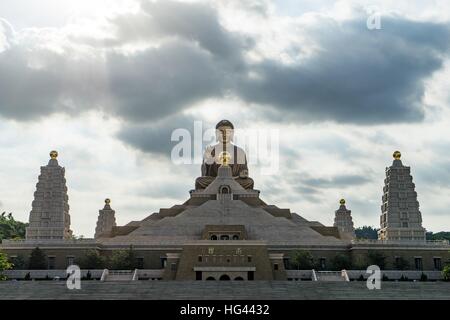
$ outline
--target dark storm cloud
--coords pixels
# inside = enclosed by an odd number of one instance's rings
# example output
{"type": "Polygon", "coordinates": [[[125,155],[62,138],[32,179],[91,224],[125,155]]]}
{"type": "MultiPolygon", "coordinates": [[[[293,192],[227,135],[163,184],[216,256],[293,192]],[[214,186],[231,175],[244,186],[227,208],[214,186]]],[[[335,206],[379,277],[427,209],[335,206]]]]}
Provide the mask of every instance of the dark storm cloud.
{"type": "MultiPolygon", "coordinates": [[[[188,131],[191,139],[190,141],[192,148],[194,145],[194,136],[194,121],[200,120],[188,115],[177,114],[179,115],[170,116],[151,123],[134,124],[130,123],[124,126],[119,132],[117,137],[121,140],[139,150],[144,152],[148,152],[170,157],[173,147],[179,143],[182,139],[177,136],[173,138],[176,140],[171,142],[172,133],[177,129],[183,129],[188,131]]],[[[203,131],[211,128],[213,124],[203,121],[201,125],[203,131]]],[[[203,141],[203,146],[211,142],[209,141],[203,141]]]]}
{"type": "Polygon", "coordinates": [[[365,124],[421,121],[424,116],[424,107],[421,100],[425,90],[424,81],[443,65],[443,55],[448,53],[449,43],[449,26],[437,24],[416,22],[385,17],[382,21],[383,30],[367,30],[365,20],[345,22],[339,26],[336,22],[327,21],[310,31],[320,47],[320,51],[298,65],[285,65],[273,60],[267,60],[252,67],[253,71],[259,76],[244,79],[237,90],[242,97],[249,102],[255,102],[272,106],[289,117],[300,118],[306,121],[316,121],[331,120],[350,123],[365,124]]]}
{"type": "MultiPolygon", "coordinates": [[[[116,37],[112,43],[102,48],[91,47],[92,55],[77,53],[71,46],[57,53],[27,44],[25,40],[9,41],[10,47],[0,53],[0,115],[19,120],[36,118],[59,112],[76,114],[85,110],[100,109],[126,120],[129,132],[120,135],[135,146],[144,145],[131,133],[133,124],[145,123],[177,115],[197,102],[213,97],[220,98],[225,94],[234,95],[250,103],[255,112],[272,121],[322,121],[327,120],[357,124],[370,124],[419,121],[425,116],[422,98],[425,89],[424,81],[442,66],[443,60],[448,57],[449,31],[447,25],[411,21],[398,17],[382,17],[382,30],[367,30],[365,18],[338,23],[331,19],[323,19],[308,27],[296,30],[308,36],[320,49],[308,58],[292,64],[284,64],[280,61],[267,59],[257,62],[251,62],[242,57],[254,46],[248,36],[226,30],[221,24],[217,9],[205,3],[184,3],[168,1],[152,2],[142,1],[140,12],[116,17],[111,21],[116,37]],[[132,53],[123,53],[120,49],[123,44],[131,45],[135,42],[144,42],[155,46],[132,53]]],[[[294,43],[286,52],[294,52],[302,43],[294,43]]],[[[8,37],[14,37],[10,32],[2,31],[8,37]]]]}
{"type": "Polygon", "coordinates": [[[20,120],[31,120],[55,113],[78,114],[83,111],[95,108],[104,97],[105,89],[105,82],[101,70],[97,70],[97,61],[88,59],[73,59],[42,48],[29,50],[19,46],[15,46],[0,53],[0,115],[8,118],[20,120]]]}
{"type": "Polygon", "coordinates": [[[231,33],[224,29],[220,23],[217,10],[206,3],[187,3],[167,1],[159,2],[140,1],[142,10],[137,13],[133,14],[118,16],[110,21],[116,26],[117,34],[117,39],[120,43],[127,42],[134,40],[149,40],[174,37],[184,39],[196,43],[202,48],[214,55],[224,59],[229,59],[240,60],[241,50],[246,47],[250,46],[252,42],[250,38],[246,38],[235,33],[231,33]]]}
{"type": "Polygon", "coordinates": [[[115,112],[124,118],[137,122],[160,118],[164,116],[174,114],[193,103],[206,98],[222,95],[223,82],[226,77],[218,67],[212,61],[210,55],[187,43],[179,42],[169,42],[157,49],[152,49],[130,56],[124,56],[120,54],[112,54],[108,57],[109,83],[110,90],[115,97],[115,112]]]}

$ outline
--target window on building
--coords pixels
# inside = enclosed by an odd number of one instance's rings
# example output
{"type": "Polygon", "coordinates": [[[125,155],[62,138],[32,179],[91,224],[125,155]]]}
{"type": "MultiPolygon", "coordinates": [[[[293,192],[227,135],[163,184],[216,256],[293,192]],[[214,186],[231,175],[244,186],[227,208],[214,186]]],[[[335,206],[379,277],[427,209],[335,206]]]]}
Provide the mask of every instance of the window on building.
{"type": "Polygon", "coordinates": [[[219,238],[222,240],[229,240],[229,236],[227,235],[223,235],[219,238]]]}
{"type": "Polygon", "coordinates": [[[408,222],[402,222],[402,228],[408,228],[408,222]]]}
{"type": "Polygon", "coordinates": [[[48,269],[55,269],[55,262],[56,258],[53,256],[49,256],[48,259],[48,269]]]}
{"type": "Polygon", "coordinates": [[[247,256],[247,260],[250,264],[252,261],[252,256],[247,256]]]}
{"type": "Polygon", "coordinates": [[[235,240],[239,240],[239,235],[233,235],[232,239],[235,240]]]}
{"type": "Polygon", "coordinates": [[[210,239],[213,240],[217,240],[218,239],[216,235],[211,235],[210,239]]]}
{"type": "Polygon", "coordinates": [[[144,269],[144,258],[142,257],[137,257],[136,260],[136,268],[139,269],[144,269]]]}
{"type": "Polygon", "coordinates": [[[279,270],[279,266],[278,263],[275,263],[274,266],[274,270],[277,271],[279,270]]]}
{"type": "Polygon", "coordinates": [[[440,271],[442,270],[442,262],[440,257],[437,257],[433,258],[434,265],[434,269],[440,271]]]}
{"type": "Polygon", "coordinates": [[[247,277],[249,281],[253,281],[254,279],[254,271],[248,271],[248,273],[247,277]]]}
{"type": "Polygon", "coordinates": [[[402,212],[401,215],[402,220],[403,219],[407,219],[408,217],[408,213],[406,212],[402,212]]]}
{"type": "Polygon", "coordinates": [[[202,271],[196,271],[196,280],[202,280],[202,271]]]}
{"type": "Polygon", "coordinates": [[[66,265],[69,266],[74,264],[74,261],[75,257],[73,256],[67,256],[66,259],[66,265]]]}
{"type": "Polygon", "coordinates": [[[177,264],[175,263],[171,263],[171,271],[176,271],[177,268],[177,264]]]}
{"type": "Polygon", "coordinates": [[[203,258],[200,254],[198,257],[198,262],[202,262],[203,260],[203,258]]]}
{"type": "Polygon", "coordinates": [[[418,270],[422,270],[423,268],[422,262],[422,258],[420,257],[415,257],[415,269],[418,270]]]}
{"type": "Polygon", "coordinates": [[[290,269],[290,258],[288,257],[284,257],[283,260],[284,265],[285,269],[290,269]]]}
{"type": "Polygon", "coordinates": [[[167,264],[167,259],[166,257],[162,257],[160,258],[161,264],[161,268],[165,268],[167,264]]]}
{"type": "Polygon", "coordinates": [[[319,259],[320,267],[323,271],[324,270],[326,269],[326,260],[325,258],[321,258],[319,259]]]}

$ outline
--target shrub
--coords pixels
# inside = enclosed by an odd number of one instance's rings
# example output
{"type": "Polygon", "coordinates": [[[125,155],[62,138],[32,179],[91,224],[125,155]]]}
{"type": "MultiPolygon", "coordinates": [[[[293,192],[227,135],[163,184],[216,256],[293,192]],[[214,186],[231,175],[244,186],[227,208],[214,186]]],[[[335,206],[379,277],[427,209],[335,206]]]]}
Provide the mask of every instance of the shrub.
{"type": "Polygon", "coordinates": [[[100,255],[98,251],[96,250],[89,250],[84,257],[80,259],[79,264],[80,268],[83,269],[102,269],[106,268],[106,259],[100,255]]]}
{"type": "Polygon", "coordinates": [[[386,256],[380,252],[370,250],[368,253],[368,259],[370,264],[373,265],[377,265],[381,270],[385,269],[385,264],[386,256]]]}
{"type": "Polygon", "coordinates": [[[308,270],[313,268],[314,267],[313,262],[313,258],[310,252],[308,251],[303,251],[299,250],[294,252],[292,262],[292,267],[299,270],[308,270]]]}
{"type": "Polygon", "coordinates": [[[361,274],[358,278],[357,280],[360,281],[364,281],[365,280],[363,275],[361,274]]]}
{"type": "Polygon", "coordinates": [[[2,280],[6,280],[6,276],[2,275],[2,271],[11,269],[13,266],[13,264],[8,261],[8,257],[7,256],[5,253],[0,252],[0,281],[2,280]]]}
{"type": "Polygon", "coordinates": [[[25,276],[24,279],[24,280],[29,281],[27,280],[31,280],[31,276],[29,271],[25,276]]]}
{"type": "Polygon", "coordinates": [[[137,265],[133,248],[130,246],[131,247],[127,250],[121,250],[113,252],[113,253],[108,263],[110,269],[117,270],[132,270],[137,268],[137,265]]]}
{"type": "Polygon", "coordinates": [[[29,269],[32,270],[40,270],[47,269],[46,255],[45,254],[39,247],[36,247],[31,253],[29,261],[29,269]]]}
{"type": "Polygon", "coordinates": [[[443,280],[446,281],[450,281],[450,265],[446,265],[443,270],[442,272],[443,276],[443,280]]]}
{"type": "Polygon", "coordinates": [[[382,279],[382,281],[389,281],[389,277],[388,279],[387,275],[383,274],[382,279]]]}
{"type": "Polygon", "coordinates": [[[403,275],[402,275],[399,280],[400,281],[408,281],[408,277],[406,277],[403,275]]]}
{"type": "Polygon", "coordinates": [[[337,254],[331,261],[333,269],[336,270],[351,269],[351,260],[349,256],[345,254],[337,254]]]}
{"type": "Polygon", "coordinates": [[[400,257],[396,259],[394,263],[394,266],[396,270],[408,270],[409,268],[409,262],[405,259],[402,257],[400,257]]]}

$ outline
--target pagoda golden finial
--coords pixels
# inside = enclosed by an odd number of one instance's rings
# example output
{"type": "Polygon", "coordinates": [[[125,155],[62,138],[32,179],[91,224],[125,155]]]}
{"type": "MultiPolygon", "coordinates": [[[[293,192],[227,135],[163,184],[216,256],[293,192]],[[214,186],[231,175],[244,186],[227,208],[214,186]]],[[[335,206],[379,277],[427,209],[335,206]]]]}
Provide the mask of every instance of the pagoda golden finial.
{"type": "Polygon", "coordinates": [[[346,201],[345,199],[340,199],[340,201],[339,201],[341,205],[345,205],[346,201]]]}
{"type": "Polygon", "coordinates": [[[395,151],[393,154],[394,159],[396,160],[400,160],[401,156],[401,152],[399,151],[395,151]]]}
{"type": "Polygon", "coordinates": [[[58,156],[58,152],[54,150],[53,149],[50,153],[50,158],[52,159],[56,159],[58,156]]]}
{"type": "Polygon", "coordinates": [[[105,204],[108,205],[110,204],[111,200],[108,198],[105,199],[105,204]]]}
{"type": "Polygon", "coordinates": [[[228,166],[229,163],[231,159],[231,156],[229,152],[228,151],[224,151],[220,153],[218,159],[219,157],[219,162],[224,166],[228,166]]]}

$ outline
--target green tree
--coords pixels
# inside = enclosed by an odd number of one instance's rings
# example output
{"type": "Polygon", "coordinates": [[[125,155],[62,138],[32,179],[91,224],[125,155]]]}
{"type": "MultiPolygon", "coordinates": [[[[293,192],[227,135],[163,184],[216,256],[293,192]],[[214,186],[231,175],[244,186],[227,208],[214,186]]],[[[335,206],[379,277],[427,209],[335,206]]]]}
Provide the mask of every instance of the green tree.
{"type": "Polygon", "coordinates": [[[28,224],[17,221],[13,217],[12,213],[7,214],[4,211],[0,216],[0,241],[4,239],[25,239],[25,231],[28,224]]]}
{"type": "Polygon", "coordinates": [[[345,254],[338,254],[332,258],[331,263],[332,267],[334,270],[351,269],[352,265],[351,260],[349,256],[345,254]]]}
{"type": "Polygon", "coordinates": [[[313,257],[309,251],[298,250],[293,253],[291,267],[298,270],[304,270],[313,269],[314,265],[313,261],[313,257]]]}
{"type": "Polygon", "coordinates": [[[444,281],[450,281],[450,265],[446,265],[443,270],[442,273],[444,281]]]}
{"type": "Polygon", "coordinates": [[[13,267],[12,263],[9,262],[6,253],[0,252],[0,280],[6,280],[6,276],[2,274],[2,271],[8,270],[12,268],[13,267]]]}
{"type": "Polygon", "coordinates": [[[32,250],[29,260],[29,264],[28,268],[31,270],[38,270],[47,269],[47,258],[44,252],[38,247],[36,247],[36,248],[32,250]]]}
{"type": "Polygon", "coordinates": [[[100,255],[98,251],[93,249],[94,250],[89,250],[84,257],[80,259],[79,263],[78,263],[81,269],[102,269],[106,268],[106,259],[100,255]]]}
{"type": "Polygon", "coordinates": [[[118,270],[132,270],[136,268],[137,268],[137,264],[135,254],[133,249],[131,245],[128,250],[122,250],[114,251],[110,259],[108,264],[111,269],[118,270]]]}
{"type": "Polygon", "coordinates": [[[369,226],[362,226],[364,227],[359,227],[355,229],[355,234],[357,239],[377,239],[378,237],[378,231],[379,229],[369,226]]]}
{"type": "Polygon", "coordinates": [[[16,270],[23,270],[27,269],[28,264],[27,263],[25,259],[22,255],[19,255],[19,256],[12,258],[10,258],[10,261],[13,265],[13,269],[16,270]]]}
{"type": "Polygon", "coordinates": [[[432,232],[427,232],[426,235],[427,240],[450,240],[450,232],[441,231],[441,232],[434,233],[432,232]]]}
{"type": "Polygon", "coordinates": [[[386,263],[386,256],[382,253],[377,251],[369,250],[368,255],[368,259],[370,264],[372,265],[376,265],[381,269],[385,269],[386,263]]]}
{"type": "Polygon", "coordinates": [[[398,270],[408,270],[410,266],[408,261],[402,257],[400,257],[396,259],[394,263],[394,268],[398,270]]]}

